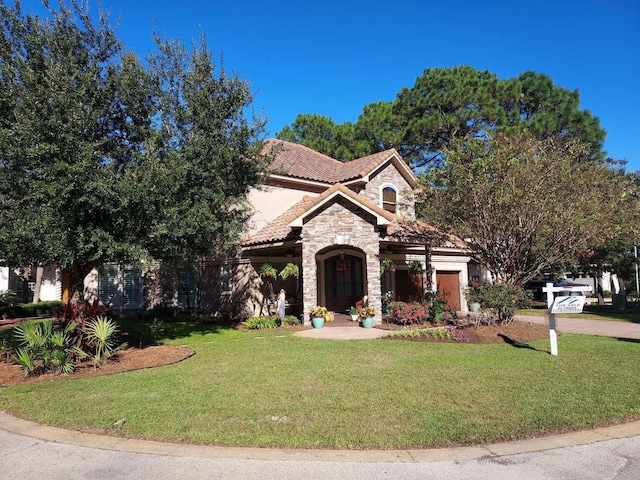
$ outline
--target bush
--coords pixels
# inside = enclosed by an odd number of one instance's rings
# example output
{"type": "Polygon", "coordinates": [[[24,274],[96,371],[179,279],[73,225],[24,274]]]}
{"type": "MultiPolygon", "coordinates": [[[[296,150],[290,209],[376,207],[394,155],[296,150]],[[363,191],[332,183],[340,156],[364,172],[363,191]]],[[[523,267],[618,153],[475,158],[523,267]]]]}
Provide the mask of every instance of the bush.
{"type": "Polygon", "coordinates": [[[422,324],[429,320],[430,318],[427,306],[418,302],[405,303],[405,302],[396,301],[389,303],[389,308],[388,321],[397,324],[407,325],[410,324],[422,324]]]}
{"type": "Polygon", "coordinates": [[[492,283],[485,281],[481,282],[472,282],[465,291],[465,295],[468,301],[479,303],[482,309],[491,311],[496,320],[506,325],[511,323],[515,314],[518,309],[530,307],[531,303],[531,293],[526,291],[519,286],[505,283],[492,283]]]}
{"type": "Polygon", "coordinates": [[[466,343],[469,341],[467,335],[460,329],[454,326],[446,326],[446,327],[414,329],[408,329],[391,333],[386,336],[390,337],[411,338],[422,338],[459,343],[466,343]]]}
{"type": "Polygon", "coordinates": [[[277,328],[278,324],[278,320],[277,316],[264,317],[259,316],[255,317],[251,317],[242,323],[249,329],[254,330],[260,330],[273,329],[277,328]]]}
{"type": "Polygon", "coordinates": [[[42,315],[46,315],[55,316],[53,315],[65,305],[60,301],[41,301],[43,302],[25,304],[0,306],[0,316],[6,314],[8,318],[23,318],[34,317],[42,315]]]}

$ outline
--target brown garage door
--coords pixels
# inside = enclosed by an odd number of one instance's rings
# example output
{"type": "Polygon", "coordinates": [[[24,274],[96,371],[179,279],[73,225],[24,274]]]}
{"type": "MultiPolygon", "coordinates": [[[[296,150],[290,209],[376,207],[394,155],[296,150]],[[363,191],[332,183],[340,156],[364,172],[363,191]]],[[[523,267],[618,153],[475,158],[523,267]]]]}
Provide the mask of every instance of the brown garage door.
{"type": "Polygon", "coordinates": [[[436,271],[436,287],[440,292],[442,300],[452,309],[455,311],[460,311],[461,309],[460,289],[459,278],[459,272],[448,272],[436,271]]]}

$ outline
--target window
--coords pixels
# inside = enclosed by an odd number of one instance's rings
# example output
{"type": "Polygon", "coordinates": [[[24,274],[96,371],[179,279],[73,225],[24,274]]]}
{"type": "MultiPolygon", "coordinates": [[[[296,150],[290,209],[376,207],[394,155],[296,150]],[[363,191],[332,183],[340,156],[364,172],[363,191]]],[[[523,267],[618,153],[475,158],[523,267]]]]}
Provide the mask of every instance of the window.
{"type": "Polygon", "coordinates": [[[140,308],[142,301],[142,276],[140,271],[136,269],[124,269],[123,273],[124,293],[123,308],[140,308]]]}
{"type": "Polygon", "coordinates": [[[231,265],[225,265],[227,264],[221,266],[220,274],[221,286],[221,292],[227,292],[231,290],[231,265]]]}
{"type": "Polygon", "coordinates": [[[98,276],[98,299],[101,304],[113,304],[117,292],[116,281],[116,276],[117,272],[116,269],[110,266],[104,266],[99,269],[98,276]]]}
{"type": "Polygon", "coordinates": [[[396,207],[397,197],[396,190],[391,187],[384,187],[382,193],[382,205],[384,210],[394,213],[396,212],[396,207]]]}
{"type": "Polygon", "coordinates": [[[196,301],[196,290],[197,292],[195,274],[193,270],[182,269],[178,271],[177,298],[177,302],[180,307],[189,309],[193,307],[196,301]]]}
{"type": "Polygon", "coordinates": [[[114,265],[107,265],[100,268],[98,272],[98,298],[101,304],[108,304],[121,307],[127,309],[136,309],[141,307],[142,303],[142,275],[139,269],[127,268],[121,269],[114,265]],[[122,272],[122,276],[120,278],[120,272],[122,272]]]}

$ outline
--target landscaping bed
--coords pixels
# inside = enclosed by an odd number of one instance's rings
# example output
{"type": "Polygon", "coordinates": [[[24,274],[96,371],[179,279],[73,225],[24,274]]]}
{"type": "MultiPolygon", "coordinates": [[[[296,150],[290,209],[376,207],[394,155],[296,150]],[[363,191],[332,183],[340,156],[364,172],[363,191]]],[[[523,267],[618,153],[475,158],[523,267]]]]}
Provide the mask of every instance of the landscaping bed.
{"type": "Polygon", "coordinates": [[[51,373],[25,378],[22,369],[17,365],[3,361],[0,365],[0,386],[6,386],[25,383],[45,382],[49,381],[91,377],[160,366],[179,362],[195,354],[194,350],[178,346],[166,345],[161,345],[142,348],[127,348],[121,351],[115,356],[107,360],[97,368],[90,362],[84,362],[71,375],[55,374],[51,373]]]}

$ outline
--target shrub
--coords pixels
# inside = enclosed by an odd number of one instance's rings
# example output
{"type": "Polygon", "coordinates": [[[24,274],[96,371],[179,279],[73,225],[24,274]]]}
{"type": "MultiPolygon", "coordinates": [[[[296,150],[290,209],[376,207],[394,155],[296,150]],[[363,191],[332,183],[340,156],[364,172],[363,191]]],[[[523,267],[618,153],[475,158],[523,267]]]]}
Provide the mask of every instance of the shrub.
{"type": "Polygon", "coordinates": [[[397,324],[407,325],[412,324],[422,324],[430,320],[429,312],[426,305],[418,302],[405,303],[405,302],[396,301],[389,304],[389,310],[388,321],[397,324]]]}
{"type": "Polygon", "coordinates": [[[87,321],[84,330],[87,339],[87,343],[91,350],[87,352],[95,365],[99,365],[103,358],[107,358],[111,356],[119,350],[125,347],[125,344],[117,344],[117,338],[118,330],[117,325],[114,320],[101,315],[87,321]]]}
{"type": "Polygon", "coordinates": [[[484,281],[482,282],[473,282],[466,288],[465,292],[466,298],[475,302],[480,303],[483,309],[491,311],[495,319],[506,325],[511,323],[515,314],[518,309],[530,307],[531,301],[531,294],[517,285],[513,285],[505,283],[492,283],[484,281]]]}
{"type": "Polygon", "coordinates": [[[389,337],[414,338],[422,338],[460,343],[465,343],[469,341],[467,335],[460,329],[454,326],[446,326],[446,327],[414,329],[409,329],[393,332],[387,335],[389,337]]]}
{"type": "Polygon", "coordinates": [[[242,323],[249,329],[254,330],[260,330],[273,329],[277,328],[278,324],[278,320],[277,316],[271,316],[267,317],[261,316],[257,316],[255,317],[251,317],[242,323]]]}
{"type": "Polygon", "coordinates": [[[13,330],[13,335],[18,344],[14,358],[15,362],[22,368],[26,376],[52,372],[71,373],[75,367],[73,358],[77,353],[69,343],[71,335],[77,327],[72,323],[67,325],[64,329],[55,331],[51,320],[25,323],[16,326],[13,330]]]}
{"type": "Polygon", "coordinates": [[[54,316],[55,313],[65,305],[60,301],[41,301],[43,302],[0,306],[0,316],[5,313],[8,318],[20,318],[35,317],[41,315],[49,315],[54,316]]]}
{"type": "Polygon", "coordinates": [[[13,290],[9,289],[9,290],[0,291],[0,307],[12,306],[15,300],[15,293],[13,290]]]}

